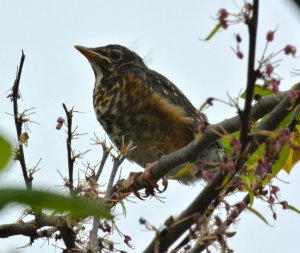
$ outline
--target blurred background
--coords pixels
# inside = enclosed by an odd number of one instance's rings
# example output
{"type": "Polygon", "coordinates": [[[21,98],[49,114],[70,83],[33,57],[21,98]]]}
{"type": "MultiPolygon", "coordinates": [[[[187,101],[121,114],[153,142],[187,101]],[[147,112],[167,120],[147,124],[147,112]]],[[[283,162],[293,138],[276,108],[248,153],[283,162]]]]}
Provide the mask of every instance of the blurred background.
{"type": "MultiPolygon", "coordinates": [[[[141,55],[149,67],[163,74],[177,85],[197,108],[209,97],[215,97],[227,101],[229,96],[234,98],[238,97],[245,87],[247,58],[241,60],[236,57],[231,48],[236,44],[234,34],[238,33],[242,36],[241,50],[247,57],[247,28],[242,24],[230,26],[228,30],[220,32],[209,42],[202,41],[216,25],[216,14],[220,7],[237,14],[244,1],[228,1],[194,0],[189,1],[103,0],[28,1],[4,0],[0,4],[0,94],[1,98],[0,115],[0,131],[15,145],[16,137],[13,118],[8,114],[12,112],[12,104],[7,97],[14,80],[22,49],[26,56],[20,87],[21,91],[20,110],[34,107],[35,114],[29,118],[35,122],[29,125],[29,142],[25,152],[28,168],[34,167],[40,159],[39,170],[34,176],[33,186],[37,188],[52,191],[65,192],[62,179],[58,172],[67,177],[67,166],[65,132],[55,130],[57,117],[64,116],[62,103],[84,113],[74,114],[74,124],[80,133],[87,133],[74,142],[75,151],[92,150],[82,159],[77,161],[76,171],[85,171],[84,164],[88,161],[95,165],[101,158],[101,148],[90,145],[94,133],[101,137],[106,136],[95,117],[92,102],[92,93],[94,82],[94,74],[87,61],[73,46],[77,44],[90,47],[101,46],[112,43],[125,45],[141,55]]],[[[138,221],[141,216],[158,228],[171,215],[178,215],[203,188],[202,182],[190,187],[171,181],[168,190],[162,194],[162,202],[154,198],[143,201],[133,198],[126,202],[126,217],[120,208],[115,209],[120,231],[132,237],[133,250],[123,245],[123,239],[116,234],[113,239],[121,244],[116,247],[128,252],[141,252],[153,238],[154,232],[145,231],[138,221]]],[[[299,236],[300,219],[298,215],[290,211],[282,210],[281,205],[276,208],[277,220],[272,220],[272,214],[265,203],[256,201],[254,206],[267,218],[272,226],[268,226],[251,213],[247,212],[243,213],[237,226],[231,228],[238,231],[237,235],[230,239],[229,244],[236,252],[248,253],[253,252],[295,252],[295,246],[299,236]]],[[[265,43],[265,36],[268,31],[276,29],[275,38],[268,48],[269,52],[276,52],[287,44],[291,44],[299,48],[300,37],[299,28],[300,16],[296,6],[285,0],[261,1],[259,21],[257,59],[261,56],[265,43]]],[[[29,242],[28,238],[18,236],[1,240],[0,253],[13,252],[23,253],[32,252],[61,252],[49,244],[56,245],[55,241],[37,240],[32,247],[22,247],[29,242]]],[[[298,164],[289,176],[283,172],[279,174],[279,180],[274,184],[279,185],[281,198],[300,209],[299,191],[300,168],[298,164]]],[[[275,71],[282,79],[279,89],[286,90],[300,79],[292,77],[290,72],[293,68],[300,69],[300,59],[279,55],[280,65],[275,71]]],[[[0,174],[0,187],[10,186],[25,187],[19,165],[11,162],[6,170],[0,174]]],[[[236,109],[215,101],[214,106],[205,111],[210,121],[214,123],[235,115],[236,109]]],[[[0,211],[0,224],[16,222],[21,213],[22,207],[9,206],[0,211]]],[[[142,170],[136,165],[127,161],[122,167],[122,177],[126,178],[129,172],[142,170]]],[[[99,182],[104,187],[111,169],[108,165],[99,182]]]]}

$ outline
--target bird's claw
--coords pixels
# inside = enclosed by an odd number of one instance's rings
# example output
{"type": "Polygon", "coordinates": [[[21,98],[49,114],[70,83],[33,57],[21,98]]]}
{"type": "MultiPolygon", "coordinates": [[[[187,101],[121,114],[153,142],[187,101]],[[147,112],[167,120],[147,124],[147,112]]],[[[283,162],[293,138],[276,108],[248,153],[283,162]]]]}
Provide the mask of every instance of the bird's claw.
{"type": "Polygon", "coordinates": [[[130,173],[126,183],[126,187],[137,197],[142,200],[147,197],[150,196],[154,196],[155,194],[155,190],[160,193],[164,192],[167,188],[168,184],[168,181],[166,177],[162,177],[162,184],[164,188],[160,190],[156,180],[153,178],[152,174],[152,170],[158,162],[154,162],[152,163],[148,163],[145,168],[145,172],[132,172],[130,173]],[[140,175],[142,183],[146,185],[145,194],[141,195],[138,191],[136,185],[136,180],[140,175]]]}

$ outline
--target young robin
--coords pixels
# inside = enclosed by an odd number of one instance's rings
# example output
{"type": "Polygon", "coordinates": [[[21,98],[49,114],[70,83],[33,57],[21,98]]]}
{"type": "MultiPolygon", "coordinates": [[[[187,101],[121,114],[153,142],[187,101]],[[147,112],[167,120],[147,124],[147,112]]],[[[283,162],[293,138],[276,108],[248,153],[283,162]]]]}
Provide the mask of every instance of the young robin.
{"type": "MultiPolygon", "coordinates": [[[[206,116],[198,111],[178,88],[170,81],[165,77],[157,72],[148,68],[140,57],[136,53],[121,45],[106,45],[108,46],[93,48],[88,48],[80,46],[75,46],[89,61],[93,69],[95,76],[95,84],[93,94],[93,103],[97,119],[118,149],[132,142],[137,147],[129,153],[128,158],[143,167],[147,164],[158,160],[161,155],[168,154],[186,145],[193,140],[199,129],[199,124],[207,124],[206,116]]],[[[222,150],[222,146],[219,142],[215,142],[199,155],[199,162],[215,162],[219,161],[222,150]]],[[[194,181],[197,177],[201,176],[201,170],[196,173],[189,171],[180,176],[176,176],[178,172],[182,169],[184,165],[174,168],[169,172],[168,176],[175,176],[180,182],[188,184],[194,181]]]]}

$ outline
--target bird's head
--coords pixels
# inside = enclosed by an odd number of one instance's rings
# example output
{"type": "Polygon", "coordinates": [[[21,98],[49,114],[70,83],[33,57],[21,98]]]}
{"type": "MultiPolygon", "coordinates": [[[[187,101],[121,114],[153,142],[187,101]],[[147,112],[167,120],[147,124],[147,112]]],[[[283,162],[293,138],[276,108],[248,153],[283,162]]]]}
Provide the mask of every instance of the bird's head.
{"type": "Polygon", "coordinates": [[[96,77],[99,75],[109,75],[115,70],[122,66],[130,64],[139,64],[144,66],[144,63],[141,57],[134,52],[123,46],[119,45],[109,45],[101,47],[91,48],[84,47],[77,45],[74,47],[81,52],[89,61],[94,71],[96,77]]]}

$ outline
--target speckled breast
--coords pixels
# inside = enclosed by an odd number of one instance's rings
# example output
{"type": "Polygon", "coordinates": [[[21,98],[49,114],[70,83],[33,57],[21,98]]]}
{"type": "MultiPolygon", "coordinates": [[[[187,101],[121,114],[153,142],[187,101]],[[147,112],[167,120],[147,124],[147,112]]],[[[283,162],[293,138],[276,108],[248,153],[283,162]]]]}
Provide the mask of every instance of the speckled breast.
{"type": "Polygon", "coordinates": [[[181,108],[171,104],[157,93],[145,88],[141,82],[133,76],[127,76],[106,87],[102,85],[95,85],[93,97],[95,112],[98,120],[115,145],[120,149],[122,145],[122,138],[125,145],[132,141],[136,147],[130,154],[129,158],[142,166],[157,159],[161,153],[166,154],[171,152],[189,143],[193,138],[193,133],[187,126],[191,123],[192,119],[187,117],[181,108]]]}

